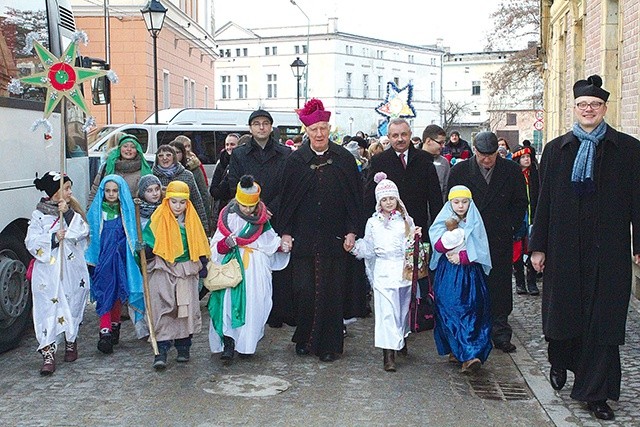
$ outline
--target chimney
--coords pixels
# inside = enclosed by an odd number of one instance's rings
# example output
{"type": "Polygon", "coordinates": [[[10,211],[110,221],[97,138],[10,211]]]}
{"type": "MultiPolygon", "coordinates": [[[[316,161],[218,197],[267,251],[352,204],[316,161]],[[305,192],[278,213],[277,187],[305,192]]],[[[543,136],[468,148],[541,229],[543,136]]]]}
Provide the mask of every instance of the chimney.
{"type": "Polygon", "coordinates": [[[337,33],[338,31],[338,17],[328,18],[328,32],[331,33],[337,33]]]}

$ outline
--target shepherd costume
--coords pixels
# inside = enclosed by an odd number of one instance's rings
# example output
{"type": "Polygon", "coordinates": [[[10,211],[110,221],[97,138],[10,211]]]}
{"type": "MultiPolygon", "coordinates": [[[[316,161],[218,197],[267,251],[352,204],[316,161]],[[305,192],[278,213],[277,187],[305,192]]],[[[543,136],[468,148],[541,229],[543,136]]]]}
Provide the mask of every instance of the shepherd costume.
{"type": "Polygon", "coordinates": [[[491,329],[490,302],[486,279],[491,269],[491,261],[487,236],[481,216],[473,201],[470,190],[463,186],[454,186],[449,193],[449,200],[438,215],[429,230],[431,240],[435,244],[429,268],[436,270],[434,282],[435,318],[434,340],[439,354],[444,355],[452,354],[457,361],[465,362],[478,358],[481,363],[485,362],[492,348],[490,333],[491,329]],[[458,228],[464,230],[464,249],[458,251],[460,258],[460,264],[453,264],[442,254],[449,252],[442,240],[443,236],[448,230],[444,222],[453,217],[458,218],[451,205],[450,201],[455,198],[470,198],[470,204],[465,218],[459,221],[458,228]]]}
{"type": "Polygon", "coordinates": [[[158,364],[159,359],[165,363],[172,339],[178,352],[178,361],[184,362],[188,361],[192,335],[201,331],[201,318],[199,302],[198,284],[199,274],[211,253],[205,231],[197,212],[190,200],[190,190],[188,184],[180,181],[173,181],[168,184],[166,194],[161,205],[157,208],[143,232],[143,239],[148,248],[149,261],[147,265],[149,276],[150,300],[154,329],[160,353],[154,362],[154,368],[159,369],[165,368],[162,363],[158,364]],[[171,198],[186,200],[186,210],[177,219],[168,204],[171,198]]]}

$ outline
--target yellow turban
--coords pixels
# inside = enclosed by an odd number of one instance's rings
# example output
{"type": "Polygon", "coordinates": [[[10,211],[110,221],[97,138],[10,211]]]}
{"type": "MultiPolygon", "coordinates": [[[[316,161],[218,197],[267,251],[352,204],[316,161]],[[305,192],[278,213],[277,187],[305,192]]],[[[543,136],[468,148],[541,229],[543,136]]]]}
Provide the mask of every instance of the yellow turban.
{"type": "Polygon", "coordinates": [[[188,185],[181,181],[173,181],[168,184],[165,197],[160,205],[152,215],[150,221],[150,228],[155,238],[154,253],[169,262],[174,262],[176,258],[182,255],[185,251],[182,241],[179,224],[169,205],[169,198],[187,199],[187,206],[185,213],[185,226],[190,259],[197,262],[200,256],[210,257],[211,253],[208,239],[196,210],[189,199],[190,193],[188,185]]]}
{"type": "Polygon", "coordinates": [[[472,194],[470,190],[465,186],[461,185],[456,185],[450,189],[448,196],[449,201],[455,198],[467,198],[471,199],[472,198],[472,194]]]}

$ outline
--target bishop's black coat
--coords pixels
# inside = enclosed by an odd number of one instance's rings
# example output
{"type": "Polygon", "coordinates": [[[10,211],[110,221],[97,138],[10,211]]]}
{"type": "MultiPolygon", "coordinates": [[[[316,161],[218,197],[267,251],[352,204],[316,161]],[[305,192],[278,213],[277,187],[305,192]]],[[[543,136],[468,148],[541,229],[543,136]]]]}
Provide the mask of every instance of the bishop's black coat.
{"type": "Polygon", "coordinates": [[[470,189],[474,202],[480,213],[486,228],[490,251],[492,267],[487,283],[491,302],[491,310],[492,316],[507,316],[511,313],[513,304],[512,291],[512,269],[513,237],[514,233],[521,225],[528,202],[524,178],[519,165],[512,161],[497,157],[489,185],[481,173],[475,155],[468,160],[459,162],[451,169],[448,184],[449,189],[456,185],[464,185],[470,189]]]}

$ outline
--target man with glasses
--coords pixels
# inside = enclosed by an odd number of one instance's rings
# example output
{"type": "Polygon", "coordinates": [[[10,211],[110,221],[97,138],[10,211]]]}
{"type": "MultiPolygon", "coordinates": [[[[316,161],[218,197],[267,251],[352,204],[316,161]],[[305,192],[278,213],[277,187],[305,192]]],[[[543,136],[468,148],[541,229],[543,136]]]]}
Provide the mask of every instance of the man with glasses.
{"type": "Polygon", "coordinates": [[[544,271],[542,311],[543,332],[548,343],[548,358],[551,366],[550,383],[555,390],[562,390],[567,378],[567,369],[575,373],[571,398],[587,403],[587,408],[597,419],[612,420],[615,414],[607,403],[607,399],[618,400],[621,386],[621,366],[619,348],[625,342],[625,326],[629,301],[632,273],[630,260],[640,265],[640,141],[611,127],[604,119],[609,92],[602,88],[602,79],[594,74],[586,80],[579,80],[573,85],[575,122],[571,131],[546,144],[540,165],[541,187],[530,243],[532,265],[538,271],[544,271]]]}
{"type": "Polygon", "coordinates": [[[450,170],[450,165],[448,160],[441,155],[446,139],[446,132],[438,125],[433,124],[427,126],[423,132],[422,150],[423,150],[430,154],[433,160],[433,164],[437,172],[444,200],[446,201],[447,195],[447,182],[450,170]]]}
{"type": "Polygon", "coordinates": [[[504,159],[498,155],[498,138],[493,132],[481,132],[476,135],[474,142],[474,155],[469,160],[457,163],[451,169],[447,188],[457,185],[464,185],[470,189],[475,203],[482,217],[486,230],[489,243],[492,267],[487,282],[491,304],[492,330],[491,334],[494,347],[506,353],[514,352],[517,348],[511,343],[512,329],[508,322],[508,317],[513,308],[512,279],[513,238],[515,231],[520,228],[528,203],[524,178],[519,166],[515,162],[504,159]]]}
{"type": "MultiPolygon", "coordinates": [[[[291,149],[278,142],[272,134],[273,119],[269,112],[259,109],[251,113],[248,121],[252,138],[247,143],[234,149],[231,153],[228,176],[229,187],[232,199],[235,195],[238,182],[243,175],[252,175],[257,183],[261,186],[261,199],[273,215],[271,223],[277,233],[279,230],[277,213],[280,206],[283,173],[286,160],[291,153],[291,149]]],[[[293,322],[286,314],[291,310],[290,303],[286,302],[290,293],[287,289],[289,285],[287,279],[288,269],[281,271],[273,272],[273,307],[268,322],[270,326],[281,328],[283,321],[293,322]]]]}

